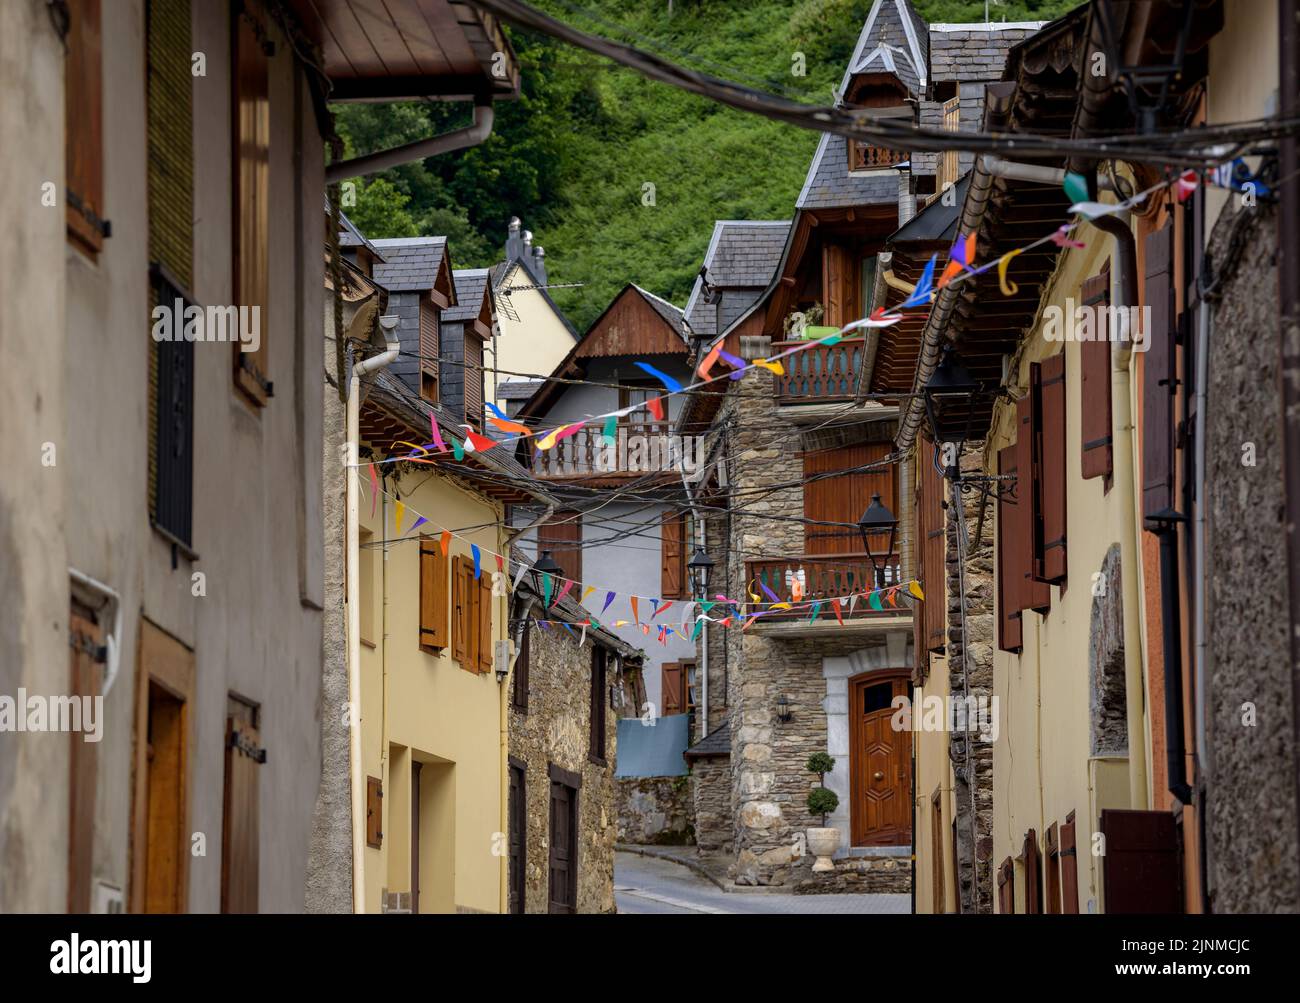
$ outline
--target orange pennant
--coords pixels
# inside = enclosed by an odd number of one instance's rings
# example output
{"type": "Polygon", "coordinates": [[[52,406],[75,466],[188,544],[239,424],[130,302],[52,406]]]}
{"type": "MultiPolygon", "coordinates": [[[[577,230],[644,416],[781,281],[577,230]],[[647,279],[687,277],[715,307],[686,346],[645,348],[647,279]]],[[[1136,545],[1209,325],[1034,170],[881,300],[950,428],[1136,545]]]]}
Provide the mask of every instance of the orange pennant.
{"type": "Polygon", "coordinates": [[[443,557],[446,558],[448,555],[449,546],[452,536],[451,532],[444,530],[441,535],[440,544],[443,557]]]}

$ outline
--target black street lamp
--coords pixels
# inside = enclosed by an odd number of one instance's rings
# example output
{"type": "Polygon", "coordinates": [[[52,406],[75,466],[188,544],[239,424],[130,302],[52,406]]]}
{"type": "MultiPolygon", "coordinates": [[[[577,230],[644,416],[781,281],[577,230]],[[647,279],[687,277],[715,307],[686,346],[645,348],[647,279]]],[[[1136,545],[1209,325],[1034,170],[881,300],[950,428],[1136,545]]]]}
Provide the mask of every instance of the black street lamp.
{"type": "Polygon", "coordinates": [[[697,600],[703,600],[707,594],[710,577],[714,562],[702,548],[697,547],[696,551],[688,563],[688,567],[694,595],[697,600]]]}
{"type": "Polygon", "coordinates": [[[534,587],[540,594],[542,588],[540,575],[546,575],[556,579],[562,575],[564,569],[552,558],[550,550],[544,550],[541,556],[532,567],[534,587]]]}
{"type": "MultiPolygon", "coordinates": [[[[962,443],[969,438],[980,402],[981,386],[972,376],[958,353],[950,346],[946,346],[938,364],[922,390],[923,398],[932,438],[938,448],[949,444],[959,452],[962,443]]],[[[953,454],[951,463],[945,464],[945,476],[954,477],[958,458],[953,454]]]]}
{"type": "Polygon", "coordinates": [[[882,587],[886,584],[885,575],[893,553],[898,521],[896,517],[882,502],[879,494],[873,494],[872,501],[858,522],[858,527],[868,556],[871,561],[875,575],[875,587],[882,587]]]}

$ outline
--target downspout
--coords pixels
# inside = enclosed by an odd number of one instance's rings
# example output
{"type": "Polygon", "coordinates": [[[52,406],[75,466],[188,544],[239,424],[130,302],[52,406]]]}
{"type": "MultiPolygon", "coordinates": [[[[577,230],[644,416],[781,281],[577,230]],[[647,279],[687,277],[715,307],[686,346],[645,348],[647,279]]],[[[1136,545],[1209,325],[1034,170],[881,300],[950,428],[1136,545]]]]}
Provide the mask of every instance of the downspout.
{"type": "Polygon", "coordinates": [[[472,125],[436,136],[331,164],[326,168],[326,182],[333,184],[349,178],[375,173],[402,164],[478,145],[485,141],[491,133],[494,120],[494,109],[490,100],[475,101],[472,125]]]}
{"type": "Polygon", "coordinates": [[[70,567],[69,576],[88,591],[103,597],[106,605],[112,605],[113,628],[105,637],[106,655],[105,677],[102,683],[100,695],[106,699],[120,670],[120,651],[122,631],[122,602],[118,593],[110,587],[82,572],[70,567]]]}
{"type": "Polygon", "coordinates": [[[353,850],[352,875],[354,913],[363,914],[365,910],[364,861],[365,841],[365,800],[360,726],[361,690],[360,676],[359,485],[356,473],[359,443],[359,405],[361,376],[383,369],[397,359],[401,347],[395,333],[398,322],[397,315],[386,315],[378,319],[386,341],[386,350],[378,355],[354,363],[349,383],[346,418],[347,422],[346,535],[347,559],[346,574],[347,652],[349,695],[349,750],[351,785],[353,850]]]}
{"type": "Polygon", "coordinates": [[[1113,300],[1122,329],[1111,343],[1113,485],[1121,502],[1121,553],[1133,556],[1121,564],[1126,701],[1130,806],[1140,810],[1148,808],[1148,769],[1145,736],[1145,700],[1141,637],[1139,584],[1137,570],[1140,542],[1136,516],[1135,454],[1130,372],[1133,344],[1129,327],[1132,309],[1137,303],[1137,273],[1135,240],[1128,221],[1128,213],[1093,218],[1091,225],[1114,238],[1113,300]]]}

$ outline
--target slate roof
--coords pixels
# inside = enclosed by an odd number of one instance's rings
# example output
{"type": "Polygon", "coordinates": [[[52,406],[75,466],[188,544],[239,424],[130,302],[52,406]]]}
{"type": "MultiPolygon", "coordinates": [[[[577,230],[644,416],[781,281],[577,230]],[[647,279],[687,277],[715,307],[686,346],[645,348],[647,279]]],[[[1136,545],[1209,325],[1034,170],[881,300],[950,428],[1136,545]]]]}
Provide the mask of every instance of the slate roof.
{"type": "Polygon", "coordinates": [[[730,757],[731,749],[729,721],[724,721],[721,725],[694,745],[687,749],[683,755],[688,759],[710,757],[730,757]]]}
{"type": "Polygon", "coordinates": [[[932,79],[936,81],[993,82],[1001,79],[1008,50],[1043,27],[1047,21],[953,24],[936,24],[931,26],[929,47],[932,79]]]}
{"type": "Polygon", "coordinates": [[[681,337],[685,338],[685,334],[683,321],[684,311],[675,305],[639,286],[633,284],[633,287],[646,301],[676,332],[681,337]]]}
{"type": "Polygon", "coordinates": [[[916,96],[924,92],[928,78],[929,44],[928,26],[907,0],[875,0],[863,27],[841,84],[840,93],[846,92],[851,76],[862,73],[891,72],[916,96]]]}
{"type": "Polygon", "coordinates": [[[826,133],[822,137],[809,169],[804,186],[796,203],[798,210],[896,203],[898,198],[898,180],[896,171],[891,170],[850,173],[847,140],[842,136],[826,133]]]}
{"type": "Polygon", "coordinates": [[[455,270],[453,274],[456,296],[456,305],[442,310],[442,320],[449,322],[459,322],[476,319],[480,311],[482,300],[489,276],[489,269],[465,269],[455,270]]]}
{"type": "MultiPolygon", "coordinates": [[[[339,244],[341,248],[366,247],[375,258],[377,263],[387,261],[385,257],[378,249],[372,241],[366,238],[344,213],[340,212],[340,223],[339,244]]],[[[329,202],[326,198],[326,212],[329,213],[329,202]]]]}
{"type": "MultiPolygon", "coordinates": [[[[791,225],[790,221],[764,221],[718,220],[715,226],[703,264],[710,285],[718,289],[747,290],[743,297],[750,305],[768,285],[781,259],[791,225]]],[[[716,334],[716,312],[713,305],[705,301],[702,278],[698,276],[684,311],[685,322],[696,335],[716,334]]]]}
{"type": "Polygon", "coordinates": [[[432,237],[375,239],[371,242],[380,249],[386,263],[375,265],[375,280],[393,292],[432,290],[435,283],[440,265],[446,252],[446,236],[432,237]]]}
{"type": "Polygon", "coordinates": [[[497,396],[502,399],[511,400],[529,400],[534,394],[546,381],[539,379],[512,379],[500,381],[497,385],[497,396]]]}

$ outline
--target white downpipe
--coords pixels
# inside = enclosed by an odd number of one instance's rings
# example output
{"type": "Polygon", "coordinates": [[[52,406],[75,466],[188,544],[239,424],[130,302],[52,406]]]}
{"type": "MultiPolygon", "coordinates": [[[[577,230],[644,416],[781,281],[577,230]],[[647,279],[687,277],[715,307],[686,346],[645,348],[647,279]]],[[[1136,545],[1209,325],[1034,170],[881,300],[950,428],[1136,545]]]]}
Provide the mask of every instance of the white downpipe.
{"type": "Polygon", "coordinates": [[[384,315],[379,321],[386,340],[386,352],[357,362],[352,367],[347,402],[346,545],[347,549],[346,590],[347,654],[349,695],[349,744],[352,820],[352,874],[354,913],[365,914],[364,856],[365,846],[365,798],[361,738],[361,687],[360,666],[359,497],[357,468],[359,452],[359,405],[361,377],[391,364],[399,356],[400,344],[395,335],[398,318],[394,315],[384,315]]]}

